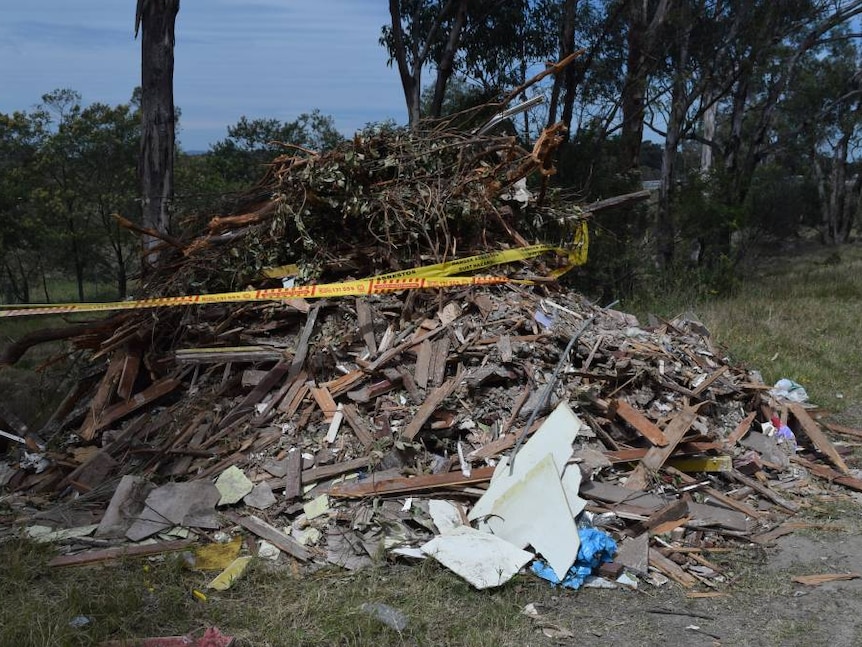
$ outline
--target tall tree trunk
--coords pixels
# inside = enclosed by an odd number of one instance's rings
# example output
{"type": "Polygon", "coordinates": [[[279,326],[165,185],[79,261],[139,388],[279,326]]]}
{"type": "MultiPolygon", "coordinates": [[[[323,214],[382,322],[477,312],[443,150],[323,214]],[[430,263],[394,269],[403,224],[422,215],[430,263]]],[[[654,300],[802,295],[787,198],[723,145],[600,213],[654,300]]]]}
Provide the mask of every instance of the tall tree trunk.
{"type": "Polygon", "coordinates": [[[672,209],[674,189],[675,162],[689,101],[686,91],[686,82],[691,31],[691,23],[685,23],[684,31],[677,38],[677,57],[674,65],[670,112],[663,150],[656,220],[657,261],[660,267],[669,267],[674,259],[676,230],[672,209]]]}
{"type": "Polygon", "coordinates": [[[651,16],[647,14],[649,9],[647,0],[631,0],[628,5],[628,22],[626,74],[621,98],[622,120],[620,140],[620,170],[624,173],[638,173],[640,162],[640,153],[643,136],[646,92],[649,75],[653,71],[654,65],[652,54],[656,46],[659,32],[668,19],[670,0],[659,0],[651,16]]]}
{"type": "Polygon", "coordinates": [[[450,30],[446,45],[437,66],[437,76],[435,81],[434,92],[429,116],[440,117],[448,83],[454,71],[454,60],[459,47],[462,32],[467,20],[468,0],[460,0],[456,9],[453,24],[450,30]]]}
{"type": "MultiPolygon", "coordinates": [[[[568,122],[563,118],[567,131],[570,131],[574,101],[574,86],[575,73],[573,65],[568,65],[562,75],[555,75],[549,107],[548,126],[556,122],[559,102],[561,94],[565,91],[564,108],[569,105],[569,96],[571,96],[571,105],[568,122]]],[[[577,6],[577,0],[564,0],[563,22],[561,27],[559,61],[575,52],[575,37],[577,6]]]]}
{"type": "MultiPolygon", "coordinates": [[[[141,45],[142,61],[142,96],[141,100],[142,134],[139,168],[142,196],[143,222],[145,226],[167,234],[171,233],[171,216],[174,187],[175,131],[176,120],[173,93],[175,22],[179,7],[179,0],[138,0],[136,20],[136,36],[140,26],[142,33],[141,45]]],[[[151,237],[144,242],[149,251],[158,241],[151,237]]],[[[155,262],[154,253],[147,257],[150,263],[155,262]]]]}

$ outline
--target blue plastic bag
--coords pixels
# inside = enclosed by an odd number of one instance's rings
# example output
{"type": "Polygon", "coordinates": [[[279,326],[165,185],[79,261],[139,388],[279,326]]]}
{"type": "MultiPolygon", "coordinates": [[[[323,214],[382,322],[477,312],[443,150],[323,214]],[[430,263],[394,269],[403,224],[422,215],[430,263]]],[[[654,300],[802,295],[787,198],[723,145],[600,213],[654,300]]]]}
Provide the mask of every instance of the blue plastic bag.
{"type": "Polygon", "coordinates": [[[569,570],[562,580],[558,579],[555,573],[545,561],[539,558],[532,563],[531,568],[536,575],[555,584],[559,584],[567,588],[576,589],[580,588],[588,576],[592,574],[593,570],[603,563],[612,561],[617,549],[616,544],[612,538],[604,532],[594,528],[578,528],[580,545],[575,563],[569,570]]]}

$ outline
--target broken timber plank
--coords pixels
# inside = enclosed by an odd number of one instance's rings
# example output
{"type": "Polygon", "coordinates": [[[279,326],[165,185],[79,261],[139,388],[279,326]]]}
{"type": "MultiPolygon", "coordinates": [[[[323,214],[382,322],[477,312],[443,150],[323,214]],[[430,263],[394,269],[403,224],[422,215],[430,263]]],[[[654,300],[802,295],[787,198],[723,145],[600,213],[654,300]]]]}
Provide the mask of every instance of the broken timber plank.
{"type": "Polygon", "coordinates": [[[89,412],[77,433],[84,441],[91,441],[95,436],[100,418],[110,402],[114,394],[121,375],[124,362],[124,355],[114,354],[109,361],[108,367],[91,403],[89,412]]]}
{"type": "Polygon", "coordinates": [[[430,385],[436,387],[442,384],[445,376],[446,366],[451,343],[448,335],[435,341],[432,345],[433,351],[429,371],[429,377],[430,385]]]}
{"type": "Polygon", "coordinates": [[[461,382],[464,372],[462,368],[459,368],[458,373],[444,384],[436,389],[427,397],[425,402],[418,409],[414,417],[402,433],[402,437],[411,440],[418,434],[424,425],[434,412],[442,403],[446,399],[457,389],[461,382]]]}
{"type": "Polygon", "coordinates": [[[308,313],[306,322],[296,344],[296,352],[290,366],[287,379],[291,380],[295,379],[303,369],[308,352],[308,345],[319,312],[325,302],[321,301],[314,305],[308,313]]]}
{"type": "Polygon", "coordinates": [[[629,532],[631,536],[638,536],[646,532],[653,534],[661,534],[655,530],[661,527],[672,521],[675,525],[667,530],[662,530],[661,532],[669,531],[678,526],[682,525],[688,520],[689,510],[689,506],[687,501],[683,499],[679,499],[670,502],[658,510],[653,513],[646,519],[634,525],[629,532]]]}
{"type": "Polygon", "coordinates": [[[383,353],[374,361],[362,367],[367,371],[372,372],[376,371],[406,350],[422,343],[422,342],[435,336],[447,328],[446,326],[438,326],[414,338],[409,339],[395,347],[383,353]]]}
{"type": "Polygon", "coordinates": [[[846,475],[842,474],[827,466],[818,464],[807,460],[799,456],[793,456],[790,460],[806,468],[814,475],[827,480],[832,481],[850,489],[857,491],[862,492],[862,480],[846,475]]]}
{"type": "Polygon", "coordinates": [[[417,352],[417,356],[415,368],[415,380],[418,387],[422,389],[427,388],[429,376],[432,352],[432,345],[429,340],[425,340],[420,344],[417,352]]]}
{"type": "Polygon", "coordinates": [[[132,557],[141,557],[182,550],[192,545],[195,541],[186,539],[186,540],[167,541],[158,543],[132,546],[122,546],[74,554],[58,556],[49,561],[48,565],[54,567],[75,566],[84,565],[132,557]]]}
{"type": "Polygon", "coordinates": [[[122,371],[117,388],[117,395],[122,399],[127,401],[131,398],[134,385],[140,369],[141,361],[141,352],[140,348],[134,348],[127,353],[123,361],[122,371]]]}
{"type": "Polygon", "coordinates": [[[174,378],[165,378],[147,387],[141,392],[134,395],[129,401],[116,404],[104,410],[94,429],[94,433],[142,407],[171,392],[182,384],[181,380],[174,378]]]}
{"type": "Polygon", "coordinates": [[[304,485],[327,479],[367,467],[373,462],[371,456],[366,456],[339,463],[306,469],[302,471],[301,477],[303,486],[304,485]]]}
{"type": "Polygon", "coordinates": [[[405,493],[475,484],[489,481],[494,471],[495,467],[482,467],[471,470],[471,475],[467,478],[461,471],[410,477],[400,477],[381,479],[370,478],[357,483],[348,483],[336,485],[330,488],[329,496],[348,498],[356,498],[374,495],[405,493]]]}
{"type": "MultiPolygon", "coordinates": [[[[713,499],[719,504],[737,511],[754,519],[760,518],[763,514],[754,508],[740,501],[734,499],[711,487],[704,487],[699,490],[713,499]]],[[[664,469],[667,473],[680,479],[683,484],[692,484],[698,481],[689,475],[671,466],[665,466],[664,469]]],[[[706,498],[706,502],[710,501],[706,498]]]]}
{"type": "Polygon", "coordinates": [[[364,447],[369,448],[374,444],[374,438],[361,418],[356,405],[352,404],[344,404],[342,410],[346,421],[364,447]]]}
{"type": "Polygon", "coordinates": [[[849,474],[849,469],[843,459],[832,444],[821,430],[817,422],[797,403],[789,403],[788,406],[789,411],[799,424],[797,429],[804,432],[819,451],[827,456],[832,463],[842,472],[846,475],[849,474]]]}
{"type": "Polygon", "coordinates": [[[255,388],[232,410],[219,422],[218,429],[223,430],[239,420],[245,415],[251,413],[256,405],[262,400],[289,371],[292,364],[288,364],[287,361],[282,361],[277,364],[263,377],[255,388]]]}
{"type": "Polygon", "coordinates": [[[799,506],[781,497],[770,488],[757,480],[749,477],[736,470],[734,469],[725,473],[740,483],[749,487],[779,506],[784,508],[789,511],[795,513],[799,511],[799,506]]]}
{"type": "Polygon", "coordinates": [[[833,432],[837,433],[851,436],[857,438],[862,438],[862,430],[857,429],[833,423],[826,422],[822,424],[833,432]]]}
{"type": "Polygon", "coordinates": [[[373,321],[370,304],[363,298],[356,298],[355,303],[358,327],[368,350],[369,354],[373,356],[377,354],[377,345],[374,333],[373,321]]]}
{"type": "Polygon", "coordinates": [[[738,425],[734,430],[725,440],[725,444],[729,447],[731,447],[741,440],[748,432],[757,415],[756,411],[748,414],[738,425]]]}
{"type": "Polygon", "coordinates": [[[298,448],[292,448],[287,454],[286,458],[287,462],[287,467],[284,479],[284,495],[287,500],[291,500],[300,496],[302,492],[302,451],[298,448]]]}
{"type": "Polygon", "coordinates": [[[311,394],[321,410],[326,423],[331,423],[337,410],[337,406],[332,396],[326,387],[309,385],[311,394]]]}
{"type": "Polygon", "coordinates": [[[693,390],[694,395],[698,396],[710,386],[712,385],[714,381],[730,370],[728,365],[724,365],[715,371],[693,390]]]}
{"type": "Polygon", "coordinates": [[[639,411],[633,408],[629,403],[624,400],[618,399],[613,402],[611,406],[611,411],[624,420],[641,435],[647,439],[653,446],[663,447],[668,445],[669,441],[663,432],[654,423],[649,420],[639,411]]]}
{"type": "Polygon", "coordinates": [[[242,526],[259,537],[268,541],[283,551],[301,561],[307,561],[311,558],[309,551],[297,541],[255,516],[244,516],[231,511],[225,511],[224,516],[235,523],[242,526]]]}
{"type": "Polygon", "coordinates": [[[663,447],[654,447],[650,449],[626,481],[625,488],[632,490],[642,490],[646,488],[648,475],[662,467],[665,462],[674,451],[694,421],[700,405],[692,407],[687,407],[673,418],[664,431],[664,435],[669,442],[663,447]]]}
{"type": "Polygon", "coordinates": [[[689,588],[697,584],[698,580],[673,561],[654,548],[649,548],[649,564],[683,586],[689,588]]]}

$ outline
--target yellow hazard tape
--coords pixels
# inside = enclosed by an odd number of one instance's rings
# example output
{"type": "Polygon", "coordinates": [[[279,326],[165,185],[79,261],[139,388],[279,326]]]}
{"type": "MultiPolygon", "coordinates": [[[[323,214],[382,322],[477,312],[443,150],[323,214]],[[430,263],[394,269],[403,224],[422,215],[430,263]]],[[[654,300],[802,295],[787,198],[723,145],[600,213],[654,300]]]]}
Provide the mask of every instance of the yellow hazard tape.
{"type": "Polygon", "coordinates": [[[484,254],[423,267],[380,275],[365,279],[326,284],[220,293],[96,303],[25,304],[0,307],[0,317],[28,316],[88,312],[110,311],[220,303],[285,300],[295,298],[320,298],[371,295],[410,289],[443,288],[455,286],[500,284],[513,281],[506,277],[481,275],[467,276],[453,276],[465,272],[532,258],[548,252],[554,252],[567,256],[567,265],[550,272],[551,277],[557,278],[574,267],[585,263],[588,255],[588,233],[586,223],[582,222],[576,230],[572,248],[564,249],[549,245],[536,245],[484,254]]]}

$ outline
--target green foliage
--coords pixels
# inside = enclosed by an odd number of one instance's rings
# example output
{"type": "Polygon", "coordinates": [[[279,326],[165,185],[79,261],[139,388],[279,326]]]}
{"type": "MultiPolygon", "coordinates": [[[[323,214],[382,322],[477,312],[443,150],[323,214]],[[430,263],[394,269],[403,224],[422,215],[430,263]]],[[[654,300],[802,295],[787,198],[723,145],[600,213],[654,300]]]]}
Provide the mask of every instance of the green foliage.
{"type": "Polygon", "coordinates": [[[235,124],[227,129],[227,138],[213,145],[207,157],[212,170],[216,173],[226,188],[247,188],[262,178],[268,166],[277,155],[298,153],[303,149],[318,151],[330,150],[344,140],[335,128],[333,119],[316,110],[310,113],[304,113],[292,122],[282,122],[276,119],[250,119],[244,116],[235,124]]]}
{"type": "Polygon", "coordinates": [[[138,117],[130,105],[109,106],[97,103],[84,107],[78,94],[71,90],[56,90],[43,97],[42,104],[32,112],[0,116],[0,248],[3,260],[0,269],[0,282],[6,300],[30,301],[35,285],[41,284],[46,301],[52,297],[46,292],[52,276],[73,276],[78,284],[78,299],[85,299],[84,286],[87,281],[115,273],[118,294],[123,295],[128,271],[127,266],[134,239],[117,225],[111,214],[120,213],[134,217],[137,210],[135,169],[139,138],[138,117]]]}

